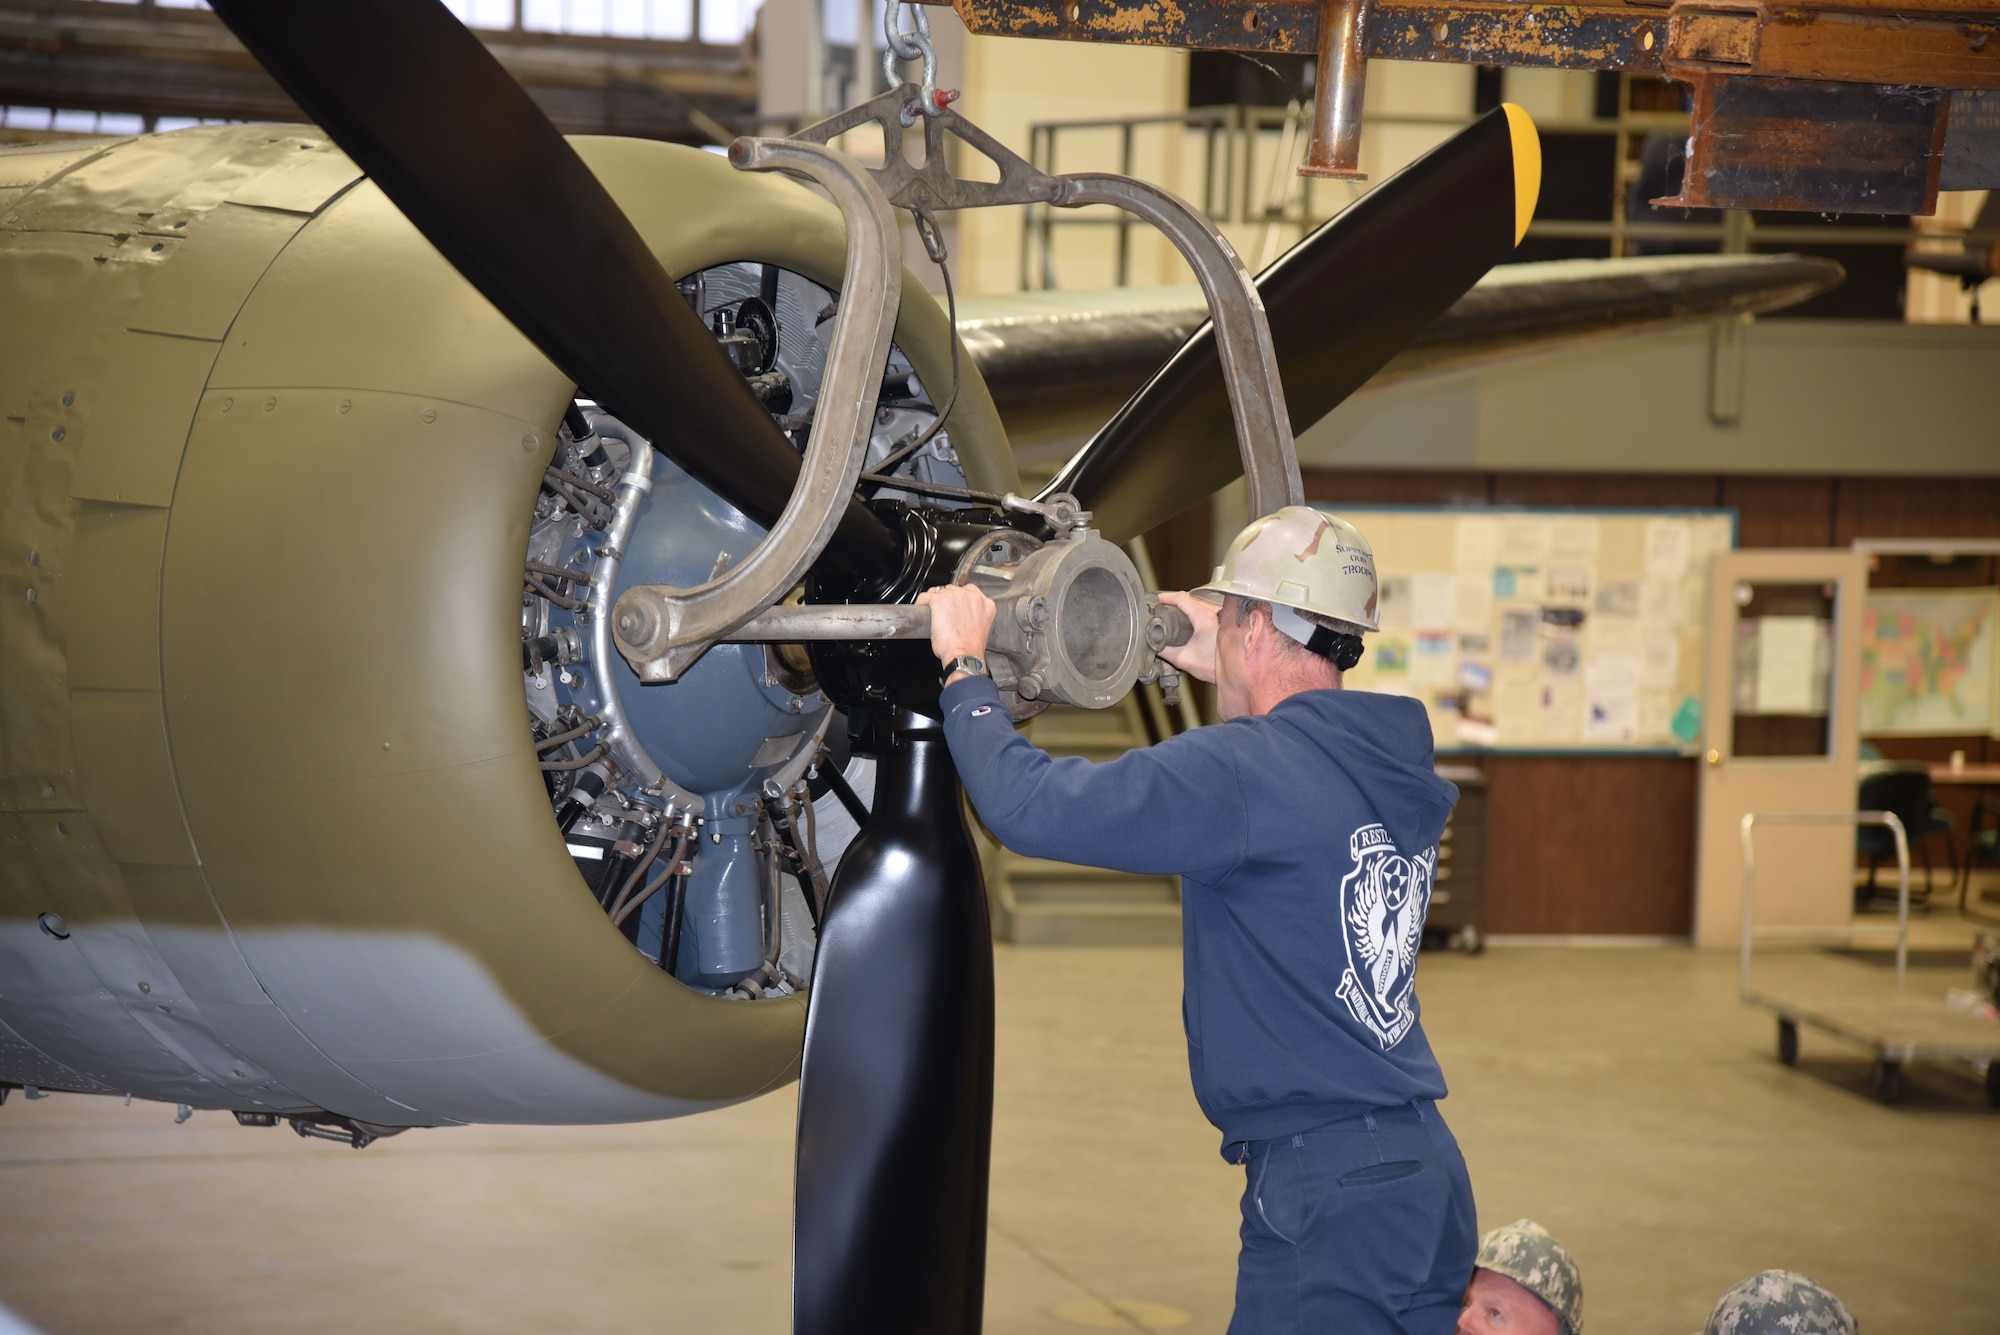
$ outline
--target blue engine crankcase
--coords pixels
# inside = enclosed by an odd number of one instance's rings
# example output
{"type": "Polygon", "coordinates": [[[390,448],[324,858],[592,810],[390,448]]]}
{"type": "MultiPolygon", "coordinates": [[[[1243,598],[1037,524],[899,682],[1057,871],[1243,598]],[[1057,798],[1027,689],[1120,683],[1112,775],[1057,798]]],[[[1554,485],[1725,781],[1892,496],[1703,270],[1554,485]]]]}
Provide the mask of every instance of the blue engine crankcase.
{"type": "MultiPolygon", "coordinates": [[[[779,675],[782,668],[761,644],[718,644],[675,682],[646,686],[621,658],[611,667],[633,737],[673,783],[706,799],[701,841],[687,883],[677,977],[706,989],[725,989],[756,971],[767,957],[763,875],[751,846],[760,786],[813,742],[830,707],[820,692],[794,678],[795,691],[779,675]]],[[[765,531],[662,456],[655,455],[652,489],[643,498],[620,565],[614,595],[637,583],[693,588],[751,555],[765,531]]],[[[579,665],[568,693],[587,712],[600,707],[600,687],[588,665],[579,665]]],[[[655,895],[641,912],[639,940],[662,941],[665,895],[655,895]]],[[[588,532],[578,545],[594,553],[603,535],[588,532]]]]}
{"type": "MultiPolygon", "coordinates": [[[[785,889],[770,849],[759,840],[761,785],[814,748],[832,708],[802,665],[792,666],[760,644],[718,644],[674,682],[648,686],[616,655],[608,666],[634,742],[671,782],[705,800],[699,839],[690,850],[674,975],[690,985],[719,993],[758,973],[787,934],[810,933],[797,887],[785,889]]],[[[783,383],[772,410],[788,431],[799,433],[813,420],[835,294],[795,273],[737,262],[684,278],[680,287],[749,376],[783,383]]],[[[697,587],[750,556],[766,531],[658,453],[606,606],[633,584],[697,587]]],[[[871,466],[931,425],[936,403],[899,349],[891,348],[867,456],[871,466]]],[[[558,729],[556,705],[575,705],[579,716],[601,716],[604,694],[587,657],[550,676],[531,665],[526,675],[530,710],[550,732],[558,729]]],[[[531,540],[531,561],[580,570],[594,568],[605,536],[559,504],[542,510],[531,540]]],[[[626,778],[576,828],[572,850],[603,865],[632,806],[659,802],[626,778]]],[[[945,432],[894,470],[916,481],[964,486],[964,474],[945,432]]],[[[598,465],[597,485],[612,486],[630,448],[647,448],[628,429],[590,407],[591,447],[600,439],[613,462],[598,465]]],[[[524,602],[526,634],[573,627],[580,643],[589,643],[588,608],[575,612],[532,592],[524,602]]],[[[654,893],[640,908],[635,942],[658,961],[667,941],[667,893],[654,893]]],[[[824,825],[848,820],[830,794],[817,805],[824,825]]],[[[824,849],[830,871],[846,839],[824,849]]],[[[884,499],[909,497],[891,484],[877,492],[884,499]]],[[[592,885],[603,878],[580,863],[592,885]]]]}

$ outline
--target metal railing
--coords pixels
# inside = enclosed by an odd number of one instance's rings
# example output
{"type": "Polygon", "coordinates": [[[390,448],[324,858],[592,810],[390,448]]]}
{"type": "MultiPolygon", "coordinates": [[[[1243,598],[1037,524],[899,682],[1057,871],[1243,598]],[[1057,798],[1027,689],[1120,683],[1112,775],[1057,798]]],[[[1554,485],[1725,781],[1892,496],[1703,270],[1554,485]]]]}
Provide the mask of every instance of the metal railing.
{"type": "MultiPolygon", "coordinates": [[[[1115,171],[1135,175],[1142,133],[1159,132],[1165,155],[1186,162],[1186,139],[1198,138],[1201,167],[1195,189],[1182,191],[1216,225],[1249,224],[1261,227],[1255,247],[1245,257],[1254,271],[1275,256],[1269,243],[1279,229],[1295,229],[1300,238],[1359,197],[1365,185],[1296,176],[1293,170],[1303,153],[1311,108],[1296,101],[1287,107],[1221,106],[1145,115],[1031,123],[1027,157],[1038,169],[1055,174],[1064,156],[1076,157],[1082,136],[1115,135],[1115,171]]],[[[2000,242],[2000,231],[1920,231],[1907,225],[1759,223],[1749,211],[1726,211],[1718,222],[1639,221],[1627,218],[1626,196],[1639,171],[1631,152],[1634,142],[1655,133],[1687,134],[1691,119],[1683,112],[1628,112],[1614,119],[1547,119],[1536,123],[1543,135],[1604,136],[1614,160],[1609,220],[1535,219],[1527,230],[1530,238],[1602,241],[1612,257],[1633,253],[1634,243],[1660,242],[1714,247],[1723,253],[1748,253],[1755,248],[1866,245],[1909,247],[1920,241],[1990,245],[2000,242]]],[[[1131,284],[1132,219],[1055,209],[1046,204],[1031,206],[1020,241],[1019,284],[1023,290],[1056,287],[1056,237],[1060,229],[1113,229],[1113,265],[1115,286],[1131,284]]],[[[1368,127],[1455,130],[1473,122],[1472,115],[1364,115],[1368,127]]],[[[1101,166],[1106,154],[1095,144],[1089,158],[1101,166]]]]}
{"type": "Polygon", "coordinates": [[[1858,933],[1886,933],[1887,927],[1860,926],[1806,927],[1756,927],[1754,919],[1755,895],[1755,866],[1753,830],[1758,823],[1868,825],[1889,827],[1896,842],[1899,872],[1897,925],[1895,929],[1897,989],[1901,990],[1906,984],[1908,947],[1910,867],[1909,847],[1904,825],[1894,813],[1885,811],[1857,811],[1853,812],[1752,812],[1741,817],[1740,836],[1744,870],[1741,940],[1739,950],[1739,995],[1748,1002],[1754,995],[1750,985],[1753,941],[1760,937],[1804,942],[1844,940],[1851,942],[1858,933]]]}

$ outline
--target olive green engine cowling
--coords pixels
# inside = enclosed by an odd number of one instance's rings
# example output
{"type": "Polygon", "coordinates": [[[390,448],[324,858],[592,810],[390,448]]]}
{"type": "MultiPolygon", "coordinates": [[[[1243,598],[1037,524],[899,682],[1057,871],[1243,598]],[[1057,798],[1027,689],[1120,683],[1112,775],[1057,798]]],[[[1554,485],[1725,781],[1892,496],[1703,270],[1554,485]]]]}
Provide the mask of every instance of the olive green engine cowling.
{"type": "MultiPolygon", "coordinates": [[[[300,127],[233,127],[0,153],[0,890],[0,938],[23,955],[0,998],[0,1081],[14,1047],[68,1069],[45,1083],[173,1097],[202,1106],[313,1106],[387,1125],[486,1120],[598,1121],[670,1114],[755,1095],[797,1074],[802,1002],[725,1002],[681,986],[630,947],[584,889],[549,811],[524,714],[519,645],[520,574],[530,515],[572,385],[465,283],[322,135],[300,127]],[[40,914],[58,914],[70,937],[30,931],[40,914]]],[[[639,140],[584,139],[575,144],[674,275],[738,259],[775,263],[837,287],[844,248],[838,212],[797,185],[738,173],[717,156],[639,140]]],[[[998,415],[970,363],[949,426],[971,484],[985,489],[1018,485],[998,415]]],[[[928,385],[949,381],[949,322],[909,275],[896,338],[928,385]]]]}

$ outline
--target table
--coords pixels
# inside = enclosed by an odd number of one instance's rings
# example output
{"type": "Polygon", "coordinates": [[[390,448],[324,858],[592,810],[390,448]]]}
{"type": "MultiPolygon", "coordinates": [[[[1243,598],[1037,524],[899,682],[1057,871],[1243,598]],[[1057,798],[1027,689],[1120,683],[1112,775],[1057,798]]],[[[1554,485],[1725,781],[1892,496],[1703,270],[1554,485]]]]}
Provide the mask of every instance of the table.
{"type": "Polygon", "coordinates": [[[1964,785],[1984,788],[2000,786],[2000,763],[1971,763],[1955,768],[1946,763],[1931,763],[1929,767],[1929,775],[1934,785],[1964,785]]]}

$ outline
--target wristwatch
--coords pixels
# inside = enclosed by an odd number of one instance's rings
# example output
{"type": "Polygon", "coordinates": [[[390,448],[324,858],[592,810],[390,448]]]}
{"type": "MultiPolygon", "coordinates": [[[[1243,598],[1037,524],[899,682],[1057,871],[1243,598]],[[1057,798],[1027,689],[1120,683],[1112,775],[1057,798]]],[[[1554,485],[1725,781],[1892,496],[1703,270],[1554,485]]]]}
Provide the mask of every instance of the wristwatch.
{"type": "Polygon", "coordinates": [[[961,672],[976,676],[990,676],[989,670],[982,658],[967,654],[957,656],[945,665],[941,679],[948,681],[953,674],[961,672]]]}

